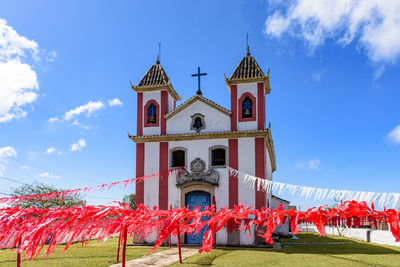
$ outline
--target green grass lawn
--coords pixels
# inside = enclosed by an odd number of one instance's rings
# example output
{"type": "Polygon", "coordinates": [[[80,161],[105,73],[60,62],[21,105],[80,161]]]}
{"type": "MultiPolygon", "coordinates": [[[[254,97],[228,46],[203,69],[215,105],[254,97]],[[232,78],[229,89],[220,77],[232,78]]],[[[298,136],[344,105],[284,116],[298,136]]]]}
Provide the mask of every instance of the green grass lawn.
{"type": "MultiPolygon", "coordinates": [[[[69,249],[62,255],[61,252],[65,246],[60,246],[50,257],[43,261],[43,256],[39,256],[35,261],[23,261],[21,266],[34,267],[44,266],[61,267],[81,267],[92,266],[99,267],[112,265],[112,261],[116,259],[118,238],[111,238],[104,243],[95,241],[91,241],[86,248],[82,248],[80,244],[71,245],[69,249]]],[[[0,266],[3,267],[11,266],[16,267],[16,253],[9,250],[0,250],[0,266]]],[[[127,246],[127,260],[130,260],[141,257],[151,249],[151,247],[131,247],[127,246]]],[[[158,252],[167,248],[159,248],[158,252]]],[[[122,251],[119,255],[121,260],[122,251]]],[[[44,250],[43,248],[42,253],[43,255],[44,250]]]]}
{"type": "Polygon", "coordinates": [[[297,235],[300,239],[296,240],[290,239],[282,239],[282,249],[278,250],[270,249],[261,249],[245,248],[241,249],[233,248],[216,249],[208,254],[204,253],[193,256],[184,260],[184,265],[175,264],[171,266],[191,266],[227,266],[231,267],[238,266],[314,266],[395,266],[400,266],[400,248],[389,246],[376,245],[343,237],[331,236],[321,237],[317,234],[309,234],[308,238],[309,242],[322,242],[328,244],[309,244],[308,249],[304,243],[306,240],[306,233],[297,235]],[[343,244],[333,244],[336,242],[347,242],[343,244]]]}
{"type": "MultiPolygon", "coordinates": [[[[278,250],[270,249],[236,248],[217,248],[208,254],[204,253],[193,256],[184,260],[184,265],[175,264],[171,266],[185,266],[189,267],[196,266],[227,266],[231,267],[240,266],[341,266],[400,266],[400,248],[389,246],[376,245],[347,238],[334,236],[320,237],[316,234],[309,234],[308,239],[310,243],[307,248],[304,242],[306,242],[306,234],[298,234],[299,240],[290,239],[282,239],[282,249],[278,250]],[[339,244],[334,244],[338,242],[346,242],[339,244]]],[[[47,266],[62,267],[109,266],[111,260],[115,260],[118,238],[111,238],[104,244],[93,241],[84,249],[80,246],[73,245],[63,254],[60,253],[63,248],[61,245],[49,259],[43,260],[43,256],[38,257],[35,261],[24,261],[21,266],[47,266]]],[[[16,254],[8,250],[0,250],[0,266],[16,266],[16,254]]],[[[127,247],[127,260],[129,260],[140,257],[150,250],[150,247],[127,247]]],[[[158,251],[163,250],[167,248],[160,248],[158,251]]]]}

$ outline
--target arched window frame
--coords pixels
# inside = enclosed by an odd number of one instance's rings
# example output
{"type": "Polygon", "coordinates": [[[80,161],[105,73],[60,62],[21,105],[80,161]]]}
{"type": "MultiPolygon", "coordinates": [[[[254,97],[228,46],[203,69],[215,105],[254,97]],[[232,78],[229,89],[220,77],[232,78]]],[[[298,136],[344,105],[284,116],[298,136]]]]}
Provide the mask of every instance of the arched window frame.
{"type": "Polygon", "coordinates": [[[206,124],[204,119],[204,115],[200,114],[201,113],[197,113],[191,116],[192,120],[190,125],[190,129],[196,131],[198,133],[200,133],[200,131],[206,128],[206,124]],[[202,127],[198,128],[196,128],[193,126],[195,121],[198,117],[201,121],[202,125],[202,127]]]}
{"type": "Polygon", "coordinates": [[[183,147],[175,147],[169,150],[169,168],[172,169],[176,168],[178,167],[173,167],[172,164],[172,153],[176,151],[179,151],[180,150],[185,152],[184,163],[184,168],[187,169],[187,148],[183,147]]]}
{"type": "Polygon", "coordinates": [[[144,108],[144,127],[158,127],[159,125],[159,114],[160,112],[159,105],[156,101],[152,99],[147,102],[144,108]],[[148,123],[148,109],[151,104],[154,104],[156,107],[156,123],[148,123]]]}
{"type": "Polygon", "coordinates": [[[228,150],[226,146],[220,145],[216,145],[209,148],[209,168],[225,168],[227,166],[228,160],[228,150]],[[223,165],[212,165],[212,151],[216,149],[224,149],[225,151],[225,164],[223,165]]]}
{"type": "Polygon", "coordinates": [[[252,121],[256,121],[256,111],[257,113],[256,104],[256,99],[251,93],[247,92],[243,94],[242,95],[238,102],[238,113],[239,122],[252,121]],[[247,118],[243,118],[242,110],[242,106],[244,101],[248,96],[252,102],[252,116],[247,118]]]}

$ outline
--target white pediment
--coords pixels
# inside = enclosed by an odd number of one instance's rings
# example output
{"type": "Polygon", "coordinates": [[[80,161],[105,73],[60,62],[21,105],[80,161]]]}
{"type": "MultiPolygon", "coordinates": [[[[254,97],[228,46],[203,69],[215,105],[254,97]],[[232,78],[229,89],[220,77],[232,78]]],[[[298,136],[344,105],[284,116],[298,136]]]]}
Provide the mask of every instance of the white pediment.
{"type": "Polygon", "coordinates": [[[230,131],[230,112],[224,108],[220,107],[211,101],[208,104],[206,100],[205,102],[201,96],[196,99],[189,99],[190,103],[185,103],[169,114],[166,115],[167,121],[167,134],[195,133],[197,130],[191,129],[192,119],[193,115],[197,114],[201,114],[204,120],[205,128],[200,131],[203,132],[211,132],[230,131]]]}

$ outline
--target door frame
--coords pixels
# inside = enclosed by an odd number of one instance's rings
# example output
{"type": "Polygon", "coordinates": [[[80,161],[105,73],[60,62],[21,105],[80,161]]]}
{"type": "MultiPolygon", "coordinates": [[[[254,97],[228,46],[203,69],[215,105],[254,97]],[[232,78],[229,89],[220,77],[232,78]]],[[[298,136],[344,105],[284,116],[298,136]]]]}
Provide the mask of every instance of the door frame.
{"type": "Polygon", "coordinates": [[[215,186],[208,184],[200,182],[193,182],[189,184],[181,187],[180,190],[181,194],[180,201],[180,207],[183,208],[186,206],[186,194],[195,191],[203,191],[210,194],[210,205],[214,204],[213,203],[213,199],[215,198],[215,186]]]}

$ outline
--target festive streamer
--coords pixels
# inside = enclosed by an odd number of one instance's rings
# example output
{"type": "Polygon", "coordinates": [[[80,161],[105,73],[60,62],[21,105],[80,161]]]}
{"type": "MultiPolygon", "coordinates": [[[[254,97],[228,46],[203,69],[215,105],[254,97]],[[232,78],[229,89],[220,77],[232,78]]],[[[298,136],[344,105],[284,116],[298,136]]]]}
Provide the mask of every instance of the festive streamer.
{"type": "Polygon", "coordinates": [[[176,168],[162,172],[134,178],[112,183],[99,185],[94,187],[88,187],[61,191],[42,194],[27,195],[21,196],[8,197],[0,198],[0,204],[13,204],[11,203],[17,204],[23,201],[27,201],[32,200],[36,201],[41,200],[52,200],[56,199],[60,200],[74,196],[80,193],[86,193],[90,191],[96,191],[109,190],[117,186],[123,186],[123,188],[138,181],[141,182],[153,178],[158,178],[166,174],[175,174],[183,168],[176,168]]]}
{"type": "MultiPolygon", "coordinates": [[[[35,208],[22,209],[17,206],[0,210],[0,249],[16,247],[15,251],[23,255],[23,259],[32,260],[36,258],[44,247],[45,241],[50,242],[45,251],[47,259],[61,243],[66,242],[63,252],[74,242],[87,244],[94,237],[102,241],[121,232],[138,240],[145,238],[151,235],[157,235],[157,239],[151,252],[155,250],[170,236],[176,236],[180,234],[198,234],[203,227],[207,227],[203,239],[202,246],[198,252],[210,252],[213,246],[216,233],[225,228],[229,231],[236,229],[247,231],[249,238],[253,235],[261,236],[269,243],[273,243],[272,234],[276,227],[289,219],[293,234],[299,233],[298,224],[306,222],[315,224],[321,235],[326,235],[324,226],[341,224],[345,221],[348,226],[359,226],[362,220],[367,220],[371,223],[381,222],[390,224],[390,230],[398,243],[400,239],[400,231],[399,226],[400,210],[391,209],[380,211],[375,210],[374,205],[368,206],[365,202],[347,201],[337,207],[328,209],[324,206],[303,211],[285,210],[281,206],[276,209],[265,208],[257,209],[245,208],[243,204],[235,205],[233,209],[221,208],[218,212],[214,204],[200,212],[200,206],[192,210],[185,208],[164,210],[152,209],[139,205],[137,210],[130,209],[128,204],[115,206],[84,206],[68,208],[41,209],[35,208]],[[209,221],[202,221],[203,216],[209,216],[209,221]]],[[[127,239],[121,238],[120,243],[127,239]]]]}
{"type": "Polygon", "coordinates": [[[306,199],[312,199],[315,201],[319,201],[329,199],[339,199],[345,201],[347,200],[364,201],[369,204],[374,203],[381,207],[391,207],[395,208],[399,206],[400,197],[400,193],[382,193],[374,192],[356,191],[342,190],[323,188],[312,187],[282,183],[256,177],[239,171],[230,167],[228,167],[231,176],[235,176],[244,184],[251,188],[255,188],[256,183],[258,185],[257,190],[264,191],[270,193],[274,192],[279,195],[286,193],[306,199]]]}

